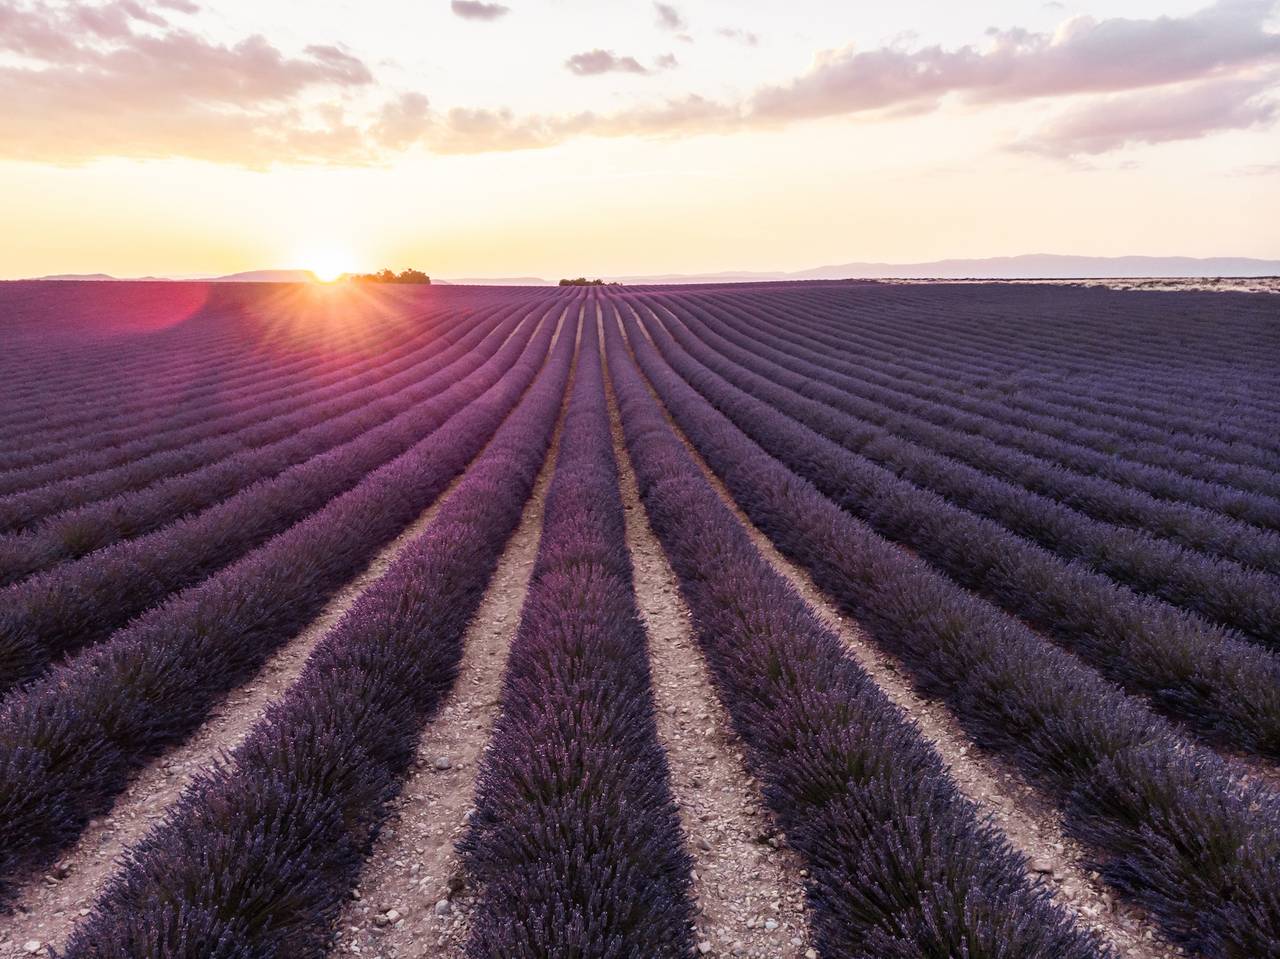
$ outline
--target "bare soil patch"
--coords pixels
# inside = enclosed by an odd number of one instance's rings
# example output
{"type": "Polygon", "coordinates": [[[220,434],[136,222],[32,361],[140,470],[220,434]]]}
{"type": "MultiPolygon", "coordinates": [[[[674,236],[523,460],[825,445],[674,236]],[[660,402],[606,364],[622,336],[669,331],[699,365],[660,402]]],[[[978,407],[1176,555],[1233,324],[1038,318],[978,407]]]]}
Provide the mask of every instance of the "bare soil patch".
{"type": "Polygon", "coordinates": [[[458,677],[448,699],[421,739],[412,770],[362,871],[360,883],[336,924],[334,952],[377,957],[462,956],[469,933],[469,917],[475,901],[455,848],[473,809],[476,773],[500,709],[501,688],[509,648],[515,634],[539,546],[546,497],[553,476],[561,428],[560,423],[516,531],[505,548],[485,596],[466,633],[458,677]]]}
{"type": "Polygon", "coordinates": [[[803,957],[807,942],[802,863],[788,848],[761,799],[761,786],[745,765],[745,751],[717,697],[694,636],[689,613],[679,595],[677,578],[647,521],[621,435],[616,408],[611,405],[615,450],[622,476],[622,492],[638,605],[648,633],[658,729],[670,765],[671,783],[694,862],[694,891],[698,913],[697,936],[713,956],[803,957]]]}

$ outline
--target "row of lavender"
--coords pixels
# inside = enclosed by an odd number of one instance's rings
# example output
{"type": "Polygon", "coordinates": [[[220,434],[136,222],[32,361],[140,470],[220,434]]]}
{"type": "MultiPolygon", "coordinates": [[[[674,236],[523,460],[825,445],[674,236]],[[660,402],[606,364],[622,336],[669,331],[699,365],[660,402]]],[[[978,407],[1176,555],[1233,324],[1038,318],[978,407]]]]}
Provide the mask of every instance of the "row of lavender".
{"type": "MultiPolygon", "coordinates": [[[[754,521],[907,666],[923,691],[945,698],[977,741],[1009,756],[1061,803],[1069,828],[1096,850],[1108,881],[1151,908],[1174,936],[1207,955],[1274,955],[1280,948],[1280,804],[1270,792],[1238,782],[1227,765],[1024,626],[956,585],[970,585],[1203,732],[1274,756],[1274,665],[1268,653],[1223,630],[1199,592],[1236,589],[1262,643],[1268,615],[1221,563],[1201,568],[1192,554],[1166,546],[1154,566],[1104,541],[1097,519],[980,477],[842,405],[854,375],[832,383],[820,359],[766,348],[767,323],[735,336],[736,313],[693,295],[603,300],[607,350],[626,440],[649,516],[674,565],[721,695],[791,843],[806,860],[813,935],[823,955],[1091,956],[1104,953],[1026,877],[1026,865],[955,790],[940,761],[759,555],[680,445],[631,361],[630,346],[665,406],[754,521]],[[1104,576],[1064,560],[1091,547],[1114,563],[1104,576]],[[1027,530],[1001,526],[1007,513],[1061,542],[1031,547],[1027,530]],[[1116,584],[1126,575],[1151,587],[1147,599],[1116,584]],[[927,563],[895,548],[874,531],[913,545],[927,563]],[[896,476],[951,486],[929,495],[896,476]],[[1161,583],[1182,582],[1182,614],[1161,583]]],[[[65,653],[89,647],[4,700],[0,724],[0,884],[46,862],[113,798],[138,765],[190,734],[215,703],[301,627],[374,552],[467,471],[424,533],[318,646],[303,676],[228,761],[204,777],[132,858],[71,944],[72,955],[317,954],[406,770],[418,734],[452,684],[464,631],[545,456],[572,354],[574,303],[528,299],[479,323],[414,408],[401,453],[355,440],[283,471],[295,485],[259,484],[188,520],[54,568],[63,577],[44,594],[18,584],[30,637],[66,637],[66,650],[36,644],[29,676],[65,653]],[[332,473],[344,476],[262,540],[232,528],[237,514],[253,525],[332,473]],[[133,604],[145,614],[124,629],[92,626],[133,604]],[[78,600],[83,628],[54,611],[60,589],[78,600]],[[179,573],[142,565],[152,548],[167,552],[179,573]],[[154,595],[118,601],[112,590],[146,589],[158,574],[154,595]],[[207,548],[201,533],[229,537],[207,548]]],[[[678,955],[690,947],[688,873],[653,726],[647,662],[632,595],[591,303],[542,545],[510,662],[500,721],[465,854],[483,893],[470,951],[479,955],[678,955]]]]}
{"type": "Polygon", "coordinates": [[[1078,404],[1098,410],[1108,409],[1123,420],[1165,408],[1171,400],[1189,405],[1177,415],[1216,420],[1222,429],[1244,429],[1249,424],[1230,421],[1239,410],[1280,409],[1274,395],[1264,384],[1273,376],[1277,339],[1269,317],[1274,305],[1246,296],[1206,298],[1203,294],[1136,295],[1095,290],[1021,289],[996,284],[983,288],[948,287],[941,290],[858,289],[855,303],[838,287],[827,287],[808,299],[842,305],[838,328],[862,335],[900,334],[926,353],[960,362],[953,374],[973,386],[1001,390],[1014,402],[1041,401],[1068,408],[1078,404]],[[1225,367],[1234,374],[1225,382],[1218,376],[1225,367]],[[1213,382],[1217,388],[1206,396],[1201,386],[1213,382]]]}
{"type": "Polygon", "coordinates": [[[421,331],[397,344],[382,344],[376,354],[308,359],[294,364],[273,364],[267,371],[255,371],[241,381],[231,377],[219,381],[217,407],[211,410],[205,396],[192,397],[186,384],[174,388],[184,402],[195,406],[189,412],[151,411],[146,415],[129,414],[96,418],[91,431],[76,423],[61,433],[46,427],[30,432],[24,449],[5,451],[5,470],[0,476],[0,491],[9,494],[131,463],[139,458],[180,448],[198,440],[229,437],[249,426],[257,426],[283,412],[294,411],[317,391],[394,362],[399,355],[439,336],[436,314],[424,317],[421,331]]]}
{"type": "MultiPolygon", "coordinates": [[[[190,516],[184,516],[145,535],[119,541],[6,588],[0,614],[0,691],[35,675],[53,658],[96,642],[172,592],[194,584],[303,519],[383,465],[395,459],[469,403],[502,380],[534,334],[535,323],[526,322],[504,341],[501,327],[486,338],[483,347],[464,352],[453,363],[412,388],[420,400],[386,422],[190,516]]],[[[546,336],[550,325],[544,317],[542,327],[546,336]]]]}
{"type": "MultiPolygon", "coordinates": [[[[121,332],[106,343],[96,342],[80,363],[61,357],[53,350],[41,350],[30,358],[30,368],[18,371],[6,390],[9,400],[0,421],[7,447],[26,450],[80,431],[88,421],[101,421],[109,426],[127,422],[126,416],[155,420],[197,406],[215,406],[221,393],[253,377],[278,372],[285,377],[334,354],[329,345],[304,332],[277,336],[260,329],[251,318],[256,311],[246,301],[205,310],[192,317],[173,316],[174,326],[158,332],[121,332]],[[41,427],[36,436],[20,432],[24,424],[41,427]],[[220,330],[216,340],[208,336],[212,327],[220,330]]],[[[105,294],[94,315],[71,325],[92,343],[96,323],[107,325],[118,315],[116,298],[105,294]]]]}
{"type": "MultiPolygon", "coordinates": [[[[894,361],[896,373],[910,380],[951,382],[961,386],[961,396],[983,394],[1007,407],[1012,414],[1044,417],[1030,424],[1065,440],[1102,442],[1104,449],[1154,465],[1177,464],[1212,469],[1204,454],[1225,462],[1267,467],[1278,445],[1265,427],[1240,413],[1266,411],[1247,405],[1235,405],[1226,412],[1215,409],[1212,395],[1197,402],[1175,390],[1176,355],[1160,357],[1152,379],[1144,383],[1127,365],[1123,370],[1126,393],[1123,404],[1096,399],[1092,391],[1106,392],[1109,377],[1099,381],[1090,367],[1106,360],[1094,357],[1075,363],[1061,353],[1064,326],[1089,337],[1104,350],[1125,316],[1112,314],[1108,325],[1081,329],[1069,298],[1055,302],[1055,313],[1042,324],[991,329],[987,315],[948,314],[947,321],[930,324],[915,315],[888,324],[880,317],[864,319],[833,295],[825,297],[794,297],[772,301],[845,350],[852,340],[894,361]],[[1052,368],[1072,370],[1066,386],[1047,399],[1037,396],[1037,386],[1054,379],[1044,373],[1033,375],[1037,357],[1052,368]],[[993,369],[993,358],[1004,356],[1008,370],[993,369]],[[1039,349],[1032,348],[1037,337],[1045,340],[1039,349]],[[1107,434],[1124,440],[1118,448],[1107,434]]],[[[1234,380],[1243,377],[1239,349],[1216,368],[1204,355],[1205,344],[1194,356],[1205,372],[1190,380],[1206,380],[1216,386],[1223,364],[1230,366],[1234,380]]],[[[1203,333],[1212,320],[1199,312],[1210,307],[1201,300],[1190,328],[1203,333]]],[[[1255,338],[1266,326],[1265,315],[1254,321],[1255,338]]],[[[1215,346],[1231,341],[1219,330],[1214,330],[1215,346]]],[[[1270,377],[1260,373],[1255,379],[1264,384],[1270,377]]],[[[939,303],[948,303],[951,296],[938,296],[939,303]]],[[[758,306],[770,303],[769,297],[761,297],[758,306]]]]}
{"type": "MultiPolygon", "coordinates": [[[[1154,496],[1132,486],[1095,476],[996,442],[991,423],[978,417],[957,418],[943,402],[924,404],[905,401],[893,391],[869,385],[867,379],[881,375],[865,366],[832,357],[833,347],[824,342],[825,352],[803,346],[798,332],[789,340],[758,330],[715,327],[741,344],[796,372],[821,367],[823,384],[839,391],[840,410],[879,426],[891,427],[901,435],[997,479],[1004,480],[1100,521],[1151,533],[1206,554],[1234,560],[1242,565],[1273,571],[1280,568],[1280,536],[1208,509],[1154,496]]],[[[822,398],[834,396],[828,389],[822,398]]]]}
{"type": "MultiPolygon", "coordinates": [[[[359,868],[410,766],[421,727],[434,714],[456,678],[465,629],[480,602],[506,541],[515,529],[551,442],[573,356],[577,317],[561,328],[547,365],[421,535],[415,539],[314,650],[301,677],[254,728],[233,755],[190,787],[162,825],[132,851],[126,866],[75,933],[66,955],[80,957],[320,955],[330,937],[332,920],[355,884],[359,868]]],[[[469,447],[494,428],[464,415],[452,427],[447,442],[469,447]]],[[[504,397],[515,403],[527,375],[503,383],[504,397]]]]}
{"type": "Polygon", "coordinates": [[[913,353],[936,356],[967,389],[1000,392],[1014,405],[1048,403],[1073,416],[1075,408],[1109,412],[1121,420],[1140,420],[1173,401],[1189,404],[1180,414],[1199,420],[1211,419],[1222,429],[1246,429],[1237,416],[1243,410],[1280,410],[1272,389],[1277,338],[1271,320],[1274,305],[1249,296],[1205,298],[1203,294],[1133,294],[1045,287],[1020,289],[1006,284],[932,286],[924,288],[866,283],[811,283],[779,287],[772,284],[682,288],[681,296],[707,297],[748,312],[762,304],[819,307],[848,345],[854,340],[898,341],[899,360],[908,361],[913,353]],[[1225,367],[1234,374],[1226,381],[1219,375],[1225,367]],[[1217,388],[1207,394],[1202,388],[1209,382],[1217,388]]]}
{"type": "MultiPolygon", "coordinates": [[[[1135,443],[1130,438],[1105,432],[1091,414],[1080,414],[1084,426],[1062,420],[1060,416],[1018,410],[1007,398],[979,399],[969,396],[965,388],[948,383],[957,360],[950,364],[941,359],[916,378],[907,379],[915,349],[898,347],[884,355],[866,343],[862,334],[844,334],[852,337],[858,356],[848,356],[853,376],[865,380],[872,393],[869,398],[950,428],[969,431],[1069,471],[1134,488],[1161,499],[1179,500],[1267,527],[1275,527],[1276,501],[1265,493],[1234,489],[1206,477],[1182,474],[1177,463],[1149,464],[1129,458],[1135,443]]],[[[793,305],[778,311],[765,307],[770,326],[778,322],[781,333],[802,342],[813,336],[812,345],[827,355],[847,353],[851,346],[837,331],[814,332],[807,322],[796,323],[793,305]]],[[[1235,446],[1257,459],[1253,475],[1265,484],[1275,485],[1275,451],[1263,447],[1235,446]]],[[[1237,417],[1235,422],[1249,423],[1249,417],[1237,417]]],[[[1177,432],[1166,429],[1165,437],[1173,438],[1177,432]]],[[[1171,442],[1157,448],[1167,452],[1171,442]]]]}
{"type": "MultiPolygon", "coordinates": [[[[364,334],[362,344],[290,364],[275,363],[242,379],[227,376],[213,384],[214,401],[183,381],[173,388],[172,402],[155,401],[141,413],[94,416],[89,426],[74,423],[62,439],[5,452],[2,461],[6,468],[0,474],[0,493],[9,494],[65,482],[115,467],[141,468],[141,458],[182,450],[187,457],[197,454],[196,442],[214,439],[249,447],[285,435],[283,414],[296,414],[407,368],[448,329],[506,304],[499,303],[483,311],[465,311],[465,315],[439,307],[420,316],[400,318],[406,328],[364,334]]],[[[28,434],[28,440],[52,440],[54,433],[46,422],[28,434]]],[[[129,488],[147,477],[124,473],[135,482],[119,484],[116,488],[129,488]]]]}
{"type": "MultiPolygon", "coordinates": [[[[611,307],[605,321],[610,367],[629,453],[649,518],[673,564],[719,693],[766,787],[766,798],[792,846],[806,859],[813,938],[822,956],[951,955],[1086,957],[1105,954],[1096,941],[1078,929],[1027,876],[1026,863],[957,790],[939,758],[775,570],[763,560],[671,430],[626,351],[611,307]]],[[[668,405],[680,399],[663,393],[668,405]]]]}
{"type": "MultiPolygon", "coordinates": [[[[729,360],[744,361],[778,383],[844,415],[845,440],[906,478],[919,481],[974,510],[996,518],[1049,548],[1104,565],[1124,581],[1229,618],[1239,617],[1232,591],[1253,582],[1267,583],[1247,567],[1280,568],[1280,535],[1256,529],[1211,511],[1176,506],[1138,494],[1126,496],[1123,487],[1070,472],[975,435],[966,428],[949,428],[858,395],[861,380],[811,351],[807,358],[785,350],[778,337],[734,335],[734,331],[694,305],[685,305],[680,314],[692,318],[706,343],[729,360]],[[1235,562],[1218,562],[1229,557],[1213,556],[1208,565],[1227,595],[1206,594],[1203,570],[1187,570],[1188,564],[1204,563],[1200,553],[1213,554],[1213,543],[1236,555],[1235,562]],[[1157,541],[1152,532],[1174,541],[1172,546],[1198,547],[1193,554],[1157,541]],[[1133,521],[1119,522],[1126,505],[1133,521]],[[1108,540],[1105,548],[1097,545],[1100,534],[1108,540]],[[1109,503],[1125,503],[1119,508],[1107,508],[1109,503]]],[[[1267,634],[1268,617],[1246,617],[1233,624],[1267,634]]]]}
{"type": "Polygon", "coordinates": [[[645,634],[636,609],[619,484],[606,405],[595,308],[591,303],[585,319],[571,401],[566,413],[553,481],[544,506],[541,540],[518,630],[509,653],[501,698],[502,710],[478,779],[475,813],[461,847],[471,878],[481,887],[469,946],[472,956],[645,956],[657,959],[683,959],[693,953],[690,866],[669,785],[665,756],[657,737],[645,634]]]}
{"type": "Polygon", "coordinates": [[[162,284],[6,284],[0,287],[0,305],[9,349],[0,431],[6,438],[0,453],[82,433],[90,426],[126,426],[138,419],[157,424],[177,416],[217,410],[225,393],[257,377],[265,387],[277,375],[288,378],[319,364],[376,353],[414,332],[422,315],[444,308],[460,313],[510,300],[511,291],[464,292],[435,288],[425,295],[407,295],[393,291],[353,294],[251,284],[223,286],[162,284]],[[40,314],[38,332],[26,338],[20,334],[24,310],[40,314]],[[36,288],[23,301],[24,285],[36,288]]]}
{"type": "MultiPolygon", "coordinates": [[[[882,535],[908,546],[942,571],[1081,655],[1103,672],[1214,739],[1271,757],[1280,756],[1280,664],[1273,655],[1194,615],[1156,599],[1146,598],[1079,564],[1061,559],[990,520],[979,517],[937,494],[898,477],[902,470],[850,451],[864,448],[847,437],[848,422],[838,411],[801,396],[679,333],[680,322],[668,314],[672,330],[654,321],[648,328],[666,357],[681,374],[765,450],[882,535]]],[[[1162,566],[1159,549],[1144,555],[1139,546],[1129,553],[1152,579],[1171,571],[1196,576],[1222,604],[1241,603],[1241,620],[1257,624],[1263,641],[1275,642],[1271,630],[1280,629],[1270,578],[1237,569],[1235,579],[1220,578],[1203,558],[1162,566]]],[[[1085,528],[1100,551],[1115,543],[1109,529],[1085,528]]],[[[1006,510],[995,509],[991,515],[1004,522],[1006,510]]],[[[1006,498],[1023,506],[1011,488],[1006,498]]],[[[950,479],[944,462],[939,474],[950,479]]]]}
{"type": "Polygon", "coordinates": [[[4,609],[12,653],[4,662],[9,683],[46,672],[8,695],[0,708],[0,889],[57,853],[80,832],[88,818],[107,807],[137,766],[195,729],[223,694],[255,672],[268,655],[317,615],[327,600],[443,491],[483,446],[540,369],[565,306],[559,305],[501,345],[489,359],[473,357],[473,370],[413,409],[393,444],[375,431],[341,455],[328,454],[294,469],[309,471],[264,500],[258,486],[216,508],[119,546],[126,551],[113,563],[112,547],[12,588],[33,599],[29,605],[4,609]],[[292,509],[293,525],[281,526],[273,514],[292,509]],[[312,510],[301,515],[293,509],[294,497],[306,499],[312,510]],[[253,532],[273,522],[280,531],[269,538],[253,532]]]}
{"type": "MultiPolygon", "coordinates": [[[[72,938],[68,956],[113,956],[318,954],[408,766],[416,736],[453,681],[463,633],[546,452],[573,345],[566,329],[541,379],[423,533],[318,646],[302,676],[228,761],[200,779],[142,844],[72,938]]],[[[1106,952],[1051,903],[1022,860],[958,793],[936,755],[755,551],[665,424],[626,353],[611,315],[605,328],[623,427],[649,514],[676,566],[721,694],[769,787],[769,801],[808,865],[815,943],[825,956],[927,955],[979,951],[988,956],[1094,957],[1106,952]]],[[[636,614],[595,328],[589,311],[540,549],[504,686],[503,712],[483,774],[472,829],[461,848],[482,891],[469,950],[473,956],[684,956],[692,947],[688,865],[655,731],[644,637],[636,614]]]]}
{"type": "Polygon", "coordinates": [[[163,385],[170,369],[183,368],[188,376],[199,371],[198,357],[216,366],[226,362],[240,362],[244,350],[238,298],[222,296],[216,304],[207,293],[185,285],[138,285],[103,287],[97,284],[5,284],[0,289],[8,351],[0,358],[6,377],[6,406],[0,418],[1,425],[54,408],[88,406],[91,401],[124,399],[127,386],[133,386],[133,399],[163,385]],[[109,376],[117,370],[130,379],[121,382],[109,376]]]}
{"type": "Polygon", "coordinates": [[[442,333],[405,372],[392,371],[365,389],[354,389],[325,403],[322,395],[298,417],[284,417],[284,424],[263,424],[280,433],[276,441],[258,445],[233,435],[181,448],[171,455],[143,458],[118,469],[0,499],[0,519],[26,520],[25,529],[0,535],[0,583],[13,583],[37,571],[80,557],[118,541],[139,536],[218,503],[256,483],[279,476],[282,472],[352,441],[402,415],[441,389],[441,384],[466,374],[468,365],[488,354],[518,323],[518,317],[476,324],[474,330],[442,333]]]}
{"type": "MultiPolygon", "coordinates": [[[[1068,370],[1055,399],[1042,399],[1042,384],[1057,379],[1028,371],[987,382],[963,375],[966,367],[984,369],[980,359],[962,360],[949,369],[946,354],[939,352],[939,337],[926,329],[915,333],[914,341],[923,354],[933,353],[943,369],[975,393],[993,392],[1013,407],[1068,420],[1086,439],[1099,430],[1116,434],[1124,442],[1110,448],[1122,456],[1156,465],[1184,463],[1210,471],[1204,477],[1230,479],[1230,470],[1249,476],[1251,467],[1269,467],[1278,445],[1263,421],[1278,414],[1261,399],[1274,393],[1274,371],[1264,359],[1264,372],[1247,373],[1237,342],[1234,360],[1184,352],[1195,359],[1190,371],[1170,357],[1162,359],[1150,379],[1120,377],[1127,393],[1117,402],[1097,398],[1108,393],[1108,380],[1097,381],[1082,367],[1064,366],[1068,370]],[[1217,406],[1219,384],[1227,376],[1234,382],[1251,381],[1257,391],[1253,400],[1217,406]],[[1220,460],[1227,465],[1215,467],[1213,460],[1220,460]]],[[[1208,329],[1212,318],[1199,315],[1200,304],[1196,304],[1193,322],[1208,329]]],[[[995,350],[1009,349],[1013,359],[1024,362],[1020,343],[1016,351],[996,343],[995,350]]],[[[1107,343],[1107,331],[1099,330],[1094,334],[1099,343],[1107,343]]],[[[1256,318],[1255,329],[1266,329],[1265,315],[1256,318]]],[[[1213,331],[1223,344],[1231,342],[1220,330],[1213,331]]],[[[1259,345],[1259,354],[1269,352],[1259,345]]]]}
{"type": "MultiPolygon", "coordinates": [[[[923,693],[945,699],[975,741],[1007,756],[1059,801],[1069,830],[1097,850],[1105,879],[1152,910],[1175,938],[1208,955],[1273,955],[1280,947],[1280,832],[1276,826],[1280,800],[1269,790],[1242,782],[1214,752],[1195,746],[1142,704],[1101,680],[1096,672],[880,536],[773,457],[669,367],[627,309],[622,316],[642,367],[682,428],[754,522],[908,668],[923,693]]],[[[739,421],[763,438],[783,426],[781,414],[760,404],[739,409],[739,421]]],[[[790,456],[782,444],[771,451],[790,456]]],[[[790,461],[800,466],[801,448],[790,461]]],[[[694,376],[701,389],[710,381],[694,376]]]]}

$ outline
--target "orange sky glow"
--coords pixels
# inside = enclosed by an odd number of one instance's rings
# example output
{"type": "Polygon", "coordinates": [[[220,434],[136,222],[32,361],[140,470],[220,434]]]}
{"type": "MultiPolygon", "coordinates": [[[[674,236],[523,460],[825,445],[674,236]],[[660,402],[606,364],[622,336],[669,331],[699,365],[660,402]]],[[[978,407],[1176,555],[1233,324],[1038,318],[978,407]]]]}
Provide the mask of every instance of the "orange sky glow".
{"type": "Polygon", "coordinates": [[[301,24],[287,3],[0,0],[0,278],[99,271],[119,276],[217,274],[265,268],[311,268],[326,278],[346,270],[418,267],[440,278],[799,269],[853,260],[908,261],[1035,252],[1280,257],[1280,26],[1271,0],[962,5],[915,0],[868,12],[828,1],[594,4],[576,0],[528,2],[322,4],[301,24]]]}

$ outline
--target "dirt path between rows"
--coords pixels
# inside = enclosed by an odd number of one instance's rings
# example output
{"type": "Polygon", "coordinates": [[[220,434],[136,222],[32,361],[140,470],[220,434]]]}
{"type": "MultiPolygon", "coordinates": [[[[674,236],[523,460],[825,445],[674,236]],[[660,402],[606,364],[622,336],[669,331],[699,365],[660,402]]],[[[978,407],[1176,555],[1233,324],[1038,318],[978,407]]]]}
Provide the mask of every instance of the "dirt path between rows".
{"type": "MultiPolygon", "coordinates": [[[[1172,959],[1186,954],[1168,942],[1142,911],[1116,899],[1097,874],[1086,867],[1088,850],[1063,834],[1059,813],[1044,797],[1003,761],[976,748],[943,703],[920,698],[906,678],[905,667],[879,650],[854,621],[840,613],[804,571],[783,557],[763,534],[740,511],[738,515],[765,559],[788,580],[892,702],[906,713],[932,747],[941,755],[960,791],[975,803],[1028,858],[1033,876],[1046,882],[1057,900],[1077,913],[1083,926],[1097,932],[1119,955],[1128,959],[1172,959]]],[[[730,494],[716,483],[722,498],[730,494]]]]}
{"type": "Polygon", "coordinates": [[[517,528],[505,548],[478,611],[466,632],[458,677],[446,703],[427,728],[419,744],[413,768],[362,871],[359,885],[337,921],[333,953],[379,957],[462,956],[469,933],[469,914],[475,903],[454,845],[462,836],[473,808],[476,774],[499,712],[502,683],[509,648],[515,634],[539,546],[545,502],[554,472],[564,414],[573,385],[570,377],[551,444],[517,528]]]}
{"type": "Polygon", "coordinates": [[[784,843],[762,801],[760,783],[746,770],[744,749],[717,697],[693,632],[689,613],[679,595],[677,578],[647,520],[623,441],[617,410],[611,399],[610,407],[637,601],[648,635],[659,738],[667,752],[672,788],[695,865],[694,880],[699,951],[714,956],[804,957],[807,937],[802,864],[784,843]]]}
{"type": "Polygon", "coordinates": [[[945,762],[961,791],[1004,832],[1014,846],[1026,855],[1033,875],[1046,883],[1056,899],[1076,913],[1083,926],[1094,930],[1123,959],[1175,959],[1186,955],[1178,946],[1171,944],[1144,911],[1115,897],[1088,864],[1089,852],[1063,833],[1059,811],[1009,764],[974,745],[943,703],[919,697],[907,678],[909,674],[896,659],[883,653],[853,620],[843,615],[804,571],[781,555],[767,536],[755,526],[663,407],[664,417],[718,495],[743,526],[762,555],[791,584],[828,627],[836,633],[860,667],[866,671],[886,695],[906,713],[945,762]]]}
{"type": "Polygon", "coordinates": [[[501,682],[508,649],[517,627],[540,536],[543,507],[551,470],[545,466],[518,528],[506,548],[476,616],[466,632],[463,658],[453,692],[422,738],[411,773],[364,868],[355,898],[345,907],[338,923],[335,952],[384,957],[462,955],[468,931],[467,915],[473,898],[465,887],[454,845],[463,832],[473,804],[476,772],[499,709],[501,682]]]}

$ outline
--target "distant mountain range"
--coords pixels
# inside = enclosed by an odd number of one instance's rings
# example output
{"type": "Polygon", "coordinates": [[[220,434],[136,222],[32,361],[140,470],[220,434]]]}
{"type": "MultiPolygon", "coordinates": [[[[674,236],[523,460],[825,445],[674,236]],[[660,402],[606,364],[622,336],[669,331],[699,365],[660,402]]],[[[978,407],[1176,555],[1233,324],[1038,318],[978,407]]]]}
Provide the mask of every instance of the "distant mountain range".
{"type": "Polygon", "coordinates": [[[219,276],[197,275],[173,276],[150,276],[122,278],[103,273],[81,274],[57,274],[31,278],[42,281],[118,281],[139,282],[143,281],[164,282],[198,281],[203,282],[313,282],[317,277],[309,270],[257,270],[219,276]]]}
{"type": "Polygon", "coordinates": [[[905,264],[857,262],[825,266],[797,272],[752,272],[740,271],[710,274],[673,274],[608,277],[623,283],[655,284],[797,280],[903,278],[908,279],[1056,279],[1138,277],[1180,278],[1193,277],[1251,277],[1280,275],[1280,260],[1226,257],[1207,258],[1127,256],[1123,257],[1092,257],[1045,254],[1031,254],[1018,256],[969,259],[951,259],[905,264]]]}
{"type": "MultiPolygon", "coordinates": [[[[1231,257],[1204,258],[1127,256],[1121,257],[1094,257],[1029,253],[1021,256],[966,259],[948,259],[915,263],[891,263],[857,262],[824,266],[798,272],[734,271],[717,273],[605,276],[607,280],[633,284],[669,284],[813,280],[898,278],[905,279],[1051,279],[1244,277],[1280,276],[1280,260],[1231,257]]],[[[258,270],[219,276],[197,277],[142,277],[146,280],[203,280],[209,282],[314,282],[314,274],[306,270],[258,270]]],[[[443,278],[434,281],[443,285],[549,285],[549,281],[538,277],[443,278]]],[[[42,280],[110,281],[117,279],[105,273],[55,275],[36,278],[42,280]]]]}
{"type": "Polygon", "coordinates": [[[315,282],[317,278],[310,270],[259,270],[237,273],[223,276],[207,278],[209,282],[272,282],[279,283],[302,282],[315,282]]]}
{"type": "MultiPolygon", "coordinates": [[[[42,281],[107,282],[118,281],[122,279],[103,273],[94,273],[90,274],[58,274],[32,278],[30,279],[42,281]]],[[[146,276],[148,277],[129,278],[130,280],[145,281],[169,281],[177,278],[146,276]]]]}
{"type": "Polygon", "coordinates": [[[439,279],[433,278],[432,283],[442,285],[505,285],[528,286],[540,286],[551,285],[550,281],[539,277],[525,276],[527,277],[498,277],[478,278],[474,277],[464,278],[439,279]]]}

